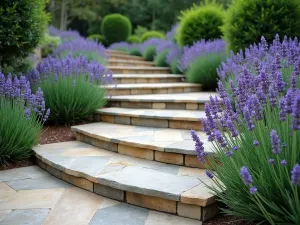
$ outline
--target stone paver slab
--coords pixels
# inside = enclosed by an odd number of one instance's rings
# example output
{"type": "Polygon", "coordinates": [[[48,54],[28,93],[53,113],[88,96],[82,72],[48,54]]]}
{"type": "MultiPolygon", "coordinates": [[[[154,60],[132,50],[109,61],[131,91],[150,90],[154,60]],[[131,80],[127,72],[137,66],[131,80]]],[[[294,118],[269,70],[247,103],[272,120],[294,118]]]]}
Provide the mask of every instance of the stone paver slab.
{"type": "Polygon", "coordinates": [[[121,204],[116,205],[106,208],[103,209],[99,209],[91,221],[89,225],[140,225],[144,225],[147,217],[148,215],[148,210],[146,209],[141,208],[121,203],[121,204]]]}
{"type": "Polygon", "coordinates": [[[169,88],[182,88],[194,87],[198,87],[202,86],[198,84],[186,83],[181,82],[179,83],[156,83],[130,84],[118,84],[117,86],[113,85],[106,85],[105,87],[109,89],[111,88],[124,89],[150,89],[169,88]]]}
{"type": "Polygon", "coordinates": [[[150,211],[149,215],[145,224],[146,225],[203,225],[201,224],[203,223],[198,220],[189,219],[177,216],[167,214],[159,212],[154,211],[150,211]]]}
{"type": "Polygon", "coordinates": [[[110,101],[122,101],[143,102],[174,102],[181,103],[179,102],[186,103],[188,102],[193,103],[204,103],[209,101],[209,96],[214,96],[217,94],[214,92],[196,92],[192,93],[182,93],[170,94],[140,95],[131,95],[115,96],[111,96],[110,101]]]}
{"type": "Polygon", "coordinates": [[[205,115],[204,111],[188,110],[178,110],[156,109],[139,109],[125,108],[110,107],[110,108],[97,109],[96,113],[108,115],[135,117],[142,118],[164,119],[175,120],[194,121],[198,122],[200,118],[204,118],[206,116],[205,115]]]}
{"type": "Polygon", "coordinates": [[[170,174],[145,168],[137,167],[127,167],[119,171],[106,174],[99,176],[98,182],[101,184],[110,186],[119,189],[146,195],[150,195],[158,197],[165,198],[171,200],[179,200],[180,194],[194,187],[200,183],[198,179],[191,177],[185,177],[170,174]]]}
{"type": "Polygon", "coordinates": [[[13,211],[11,210],[2,210],[4,211],[0,211],[0,221],[7,215],[11,212],[13,211]]]}
{"type": "Polygon", "coordinates": [[[69,189],[65,191],[55,206],[51,211],[49,215],[45,221],[44,221],[43,225],[81,225],[88,224],[103,201],[103,197],[96,195],[92,193],[79,188],[74,188],[69,189]]]}
{"type": "Polygon", "coordinates": [[[3,202],[7,201],[10,198],[17,192],[5,183],[0,183],[0,203],[3,202]]]}
{"type": "Polygon", "coordinates": [[[33,179],[29,179],[19,180],[7,182],[8,185],[12,188],[17,191],[22,190],[44,189],[61,188],[66,188],[71,187],[70,184],[60,180],[58,181],[55,177],[51,176],[48,176],[46,177],[37,178],[33,179]]]}
{"type": "Polygon", "coordinates": [[[2,220],[0,221],[0,225],[41,225],[47,216],[49,212],[49,209],[24,209],[20,210],[15,210],[13,211],[2,220]]]}
{"type": "Polygon", "coordinates": [[[7,181],[17,180],[24,179],[33,178],[37,178],[47,176],[49,176],[49,174],[40,168],[35,166],[27,166],[29,167],[25,167],[8,170],[0,171],[0,182],[7,181]]]}
{"type": "Polygon", "coordinates": [[[65,189],[60,188],[56,188],[56,189],[26,190],[19,191],[11,197],[6,201],[2,202],[0,202],[0,210],[22,209],[47,208],[45,209],[52,208],[53,208],[57,201],[60,197],[64,191],[65,189]]]}

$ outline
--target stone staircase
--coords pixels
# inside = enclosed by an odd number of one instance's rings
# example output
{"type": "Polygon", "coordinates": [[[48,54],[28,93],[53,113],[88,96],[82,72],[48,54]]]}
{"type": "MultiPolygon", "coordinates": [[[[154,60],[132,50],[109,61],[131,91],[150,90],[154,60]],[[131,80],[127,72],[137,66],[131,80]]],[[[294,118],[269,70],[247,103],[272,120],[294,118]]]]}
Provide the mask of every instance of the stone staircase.
{"type": "MultiPolygon", "coordinates": [[[[215,199],[206,186],[210,181],[205,175],[204,165],[197,160],[193,142],[190,135],[190,129],[196,130],[201,138],[205,140],[205,134],[201,131],[201,123],[199,118],[204,117],[203,107],[205,103],[213,93],[200,92],[202,86],[184,82],[184,76],[169,74],[169,69],[153,67],[153,63],[145,62],[143,58],[129,55],[116,51],[107,51],[110,56],[109,63],[109,68],[113,70],[115,79],[119,83],[116,87],[112,85],[108,86],[108,95],[109,101],[107,108],[99,109],[94,114],[95,123],[73,126],[77,141],[68,142],[37,146],[34,150],[38,165],[55,176],[74,185],[106,197],[138,206],[202,221],[208,220],[217,214],[218,210],[215,199]]],[[[205,142],[205,149],[209,153],[208,142],[205,142]]]]}

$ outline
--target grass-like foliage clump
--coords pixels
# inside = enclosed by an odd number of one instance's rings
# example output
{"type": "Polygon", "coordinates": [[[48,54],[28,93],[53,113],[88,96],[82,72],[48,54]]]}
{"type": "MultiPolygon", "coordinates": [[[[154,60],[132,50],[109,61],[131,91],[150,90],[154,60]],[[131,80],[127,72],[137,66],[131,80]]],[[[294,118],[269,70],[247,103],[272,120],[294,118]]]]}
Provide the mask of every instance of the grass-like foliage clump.
{"type": "Polygon", "coordinates": [[[225,51],[221,53],[212,53],[205,55],[201,56],[195,60],[195,61],[190,64],[186,72],[186,77],[189,82],[202,84],[204,89],[213,90],[217,87],[217,69],[221,64],[222,62],[226,60],[226,55],[225,51]]]}
{"type": "Polygon", "coordinates": [[[51,108],[51,114],[49,120],[53,121],[57,123],[72,124],[84,120],[97,109],[102,107],[106,102],[105,98],[106,90],[101,85],[107,84],[112,82],[112,75],[100,64],[94,61],[88,62],[87,58],[82,56],[74,58],[70,56],[62,59],[49,57],[36,67],[38,68],[31,72],[28,76],[31,80],[32,85],[36,89],[39,85],[44,93],[45,102],[47,107],[51,108]]]}
{"type": "Polygon", "coordinates": [[[264,37],[259,45],[253,45],[243,53],[234,55],[223,64],[219,71],[220,80],[218,84],[218,92],[220,97],[211,97],[210,102],[205,104],[206,118],[202,121],[204,129],[211,143],[210,147],[214,153],[213,157],[207,156],[203,145],[196,133],[192,132],[193,139],[196,143],[196,150],[198,158],[203,162],[207,161],[207,174],[212,180],[211,190],[217,195],[220,201],[226,204],[229,208],[223,209],[226,214],[237,216],[247,221],[254,221],[260,224],[266,222],[273,225],[284,224],[300,224],[300,153],[299,149],[300,143],[300,85],[299,81],[300,67],[300,44],[298,40],[285,39],[281,43],[278,35],[270,47],[264,37]]]}
{"type": "Polygon", "coordinates": [[[144,50],[143,57],[148,61],[153,61],[156,53],[156,47],[154,46],[150,46],[148,47],[144,50]]]}
{"type": "Polygon", "coordinates": [[[32,154],[32,147],[38,143],[40,134],[44,121],[46,121],[51,111],[46,109],[42,91],[38,88],[36,93],[32,93],[29,82],[26,79],[24,75],[19,78],[9,75],[6,79],[3,73],[0,72],[0,165],[4,166],[10,163],[28,159],[32,154]]]}
{"type": "Polygon", "coordinates": [[[154,63],[155,66],[160,67],[165,67],[169,65],[166,62],[166,57],[168,53],[168,49],[167,49],[165,50],[164,50],[155,56],[154,63]]]}

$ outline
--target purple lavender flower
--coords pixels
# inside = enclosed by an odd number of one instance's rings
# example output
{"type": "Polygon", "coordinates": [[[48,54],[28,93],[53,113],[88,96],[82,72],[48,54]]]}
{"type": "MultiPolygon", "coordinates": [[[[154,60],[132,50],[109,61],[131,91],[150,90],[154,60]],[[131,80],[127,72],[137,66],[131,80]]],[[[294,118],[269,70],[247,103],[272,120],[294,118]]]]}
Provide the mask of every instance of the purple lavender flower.
{"type": "Polygon", "coordinates": [[[208,178],[213,179],[214,178],[214,174],[212,172],[208,170],[206,170],[206,173],[207,177],[210,177],[208,178]]]}
{"type": "Polygon", "coordinates": [[[226,44],[223,40],[219,40],[209,41],[202,40],[198,42],[196,42],[190,47],[186,46],[183,51],[183,55],[179,62],[179,68],[182,72],[188,69],[189,65],[193,62],[198,58],[212,53],[224,53],[226,48],[226,44]]]}
{"type": "Polygon", "coordinates": [[[219,130],[215,130],[214,133],[214,135],[216,139],[221,146],[222,147],[226,147],[227,145],[227,143],[221,132],[219,130]]]}
{"type": "Polygon", "coordinates": [[[243,166],[240,170],[240,174],[245,185],[249,185],[252,184],[253,180],[252,179],[251,173],[250,175],[249,171],[247,167],[243,166]]]}
{"type": "Polygon", "coordinates": [[[235,151],[239,150],[239,147],[238,146],[234,146],[233,145],[232,150],[235,151]]]}
{"type": "Polygon", "coordinates": [[[24,113],[27,120],[28,118],[28,121],[31,117],[31,112],[30,108],[26,108],[24,113]]]}
{"type": "Polygon", "coordinates": [[[272,129],[271,133],[270,134],[272,148],[272,152],[275,154],[280,154],[281,150],[280,145],[280,140],[278,135],[276,131],[277,130],[272,129]]]}
{"type": "Polygon", "coordinates": [[[286,148],[287,146],[287,144],[283,143],[282,144],[282,148],[286,148]]]}
{"type": "Polygon", "coordinates": [[[286,160],[282,160],[281,163],[281,165],[286,166],[287,165],[287,161],[286,160]]]}
{"type": "Polygon", "coordinates": [[[253,145],[258,146],[259,146],[259,142],[257,140],[253,140],[253,145]]]}
{"type": "Polygon", "coordinates": [[[197,158],[203,163],[205,163],[205,159],[206,153],[204,151],[204,147],[203,145],[204,143],[200,141],[200,139],[196,132],[193,130],[191,130],[191,134],[192,138],[195,143],[195,149],[197,154],[197,158]]]}
{"type": "Polygon", "coordinates": [[[245,106],[243,110],[243,113],[246,124],[249,131],[252,131],[255,127],[254,123],[253,122],[251,117],[251,113],[249,107],[245,106]]]}
{"type": "Polygon", "coordinates": [[[231,121],[233,120],[228,119],[227,122],[227,126],[229,130],[231,133],[232,137],[237,137],[239,134],[233,122],[231,121]]]}
{"type": "Polygon", "coordinates": [[[273,159],[269,159],[268,162],[271,166],[272,165],[275,163],[275,160],[273,159]]]}
{"type": "Polygon", "coordinates": [[[300,186],[300,165],[298,164],[296,164],[293,168],[293,170],[291,172],[291,183],[295,185],[300,186]]]}
{"type": "Polygon", "coordinates": [[[249,188],[249,191],[251,195],[254,195],[257,191],[257,187],[255,186],[251,186],[253,187],[249,188]]]}
{"type": "Polygon", "coordinates": [[[227,151],[226,154],[226,156],[231,157],[233,154],[233,152],[231,151],[227,151]]]}
{"type": "Polygon", "coordinates": [[[295,130],[300,130],[300,93],[298,93],[295,97],[295,98],[292,108],[292,119],[293,117],[292,125],[292,129],[295,130]]]}

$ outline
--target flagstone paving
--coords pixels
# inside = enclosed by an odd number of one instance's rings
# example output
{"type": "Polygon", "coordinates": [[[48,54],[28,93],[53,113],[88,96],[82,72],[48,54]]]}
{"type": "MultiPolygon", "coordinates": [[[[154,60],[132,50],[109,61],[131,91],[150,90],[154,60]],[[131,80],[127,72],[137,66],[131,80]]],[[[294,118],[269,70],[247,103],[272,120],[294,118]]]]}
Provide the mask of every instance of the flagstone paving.
{"type": "MultiPolygon", "coordinates": [[[[52,176],[35,165],[30,167],[20,168],[4,171],[0,171],[0,177],[6,177],[6,181],[0,182],[0,195],[6,195],[6,198],[0,198],[0,225],[201,225],[201,221],[176,216],[130,205],[106,198],[79,188],[70,185],[52,176]],[[29,187],[25,185],[23,190],[19,185],[16,191],[13,187],[7,184],[12,181],[22,183],[26,180],[37,179],[32,177],[30,171],[36,174],[41,178],[50,179],[52,183],[58,182],[55,188],[50,186],[41,188],[31,186],[29,187]],[[19,173],[18,180],[14,175],[19,173]]],[[[28,181],[30,184],[35,182],[28,181]]]]}

